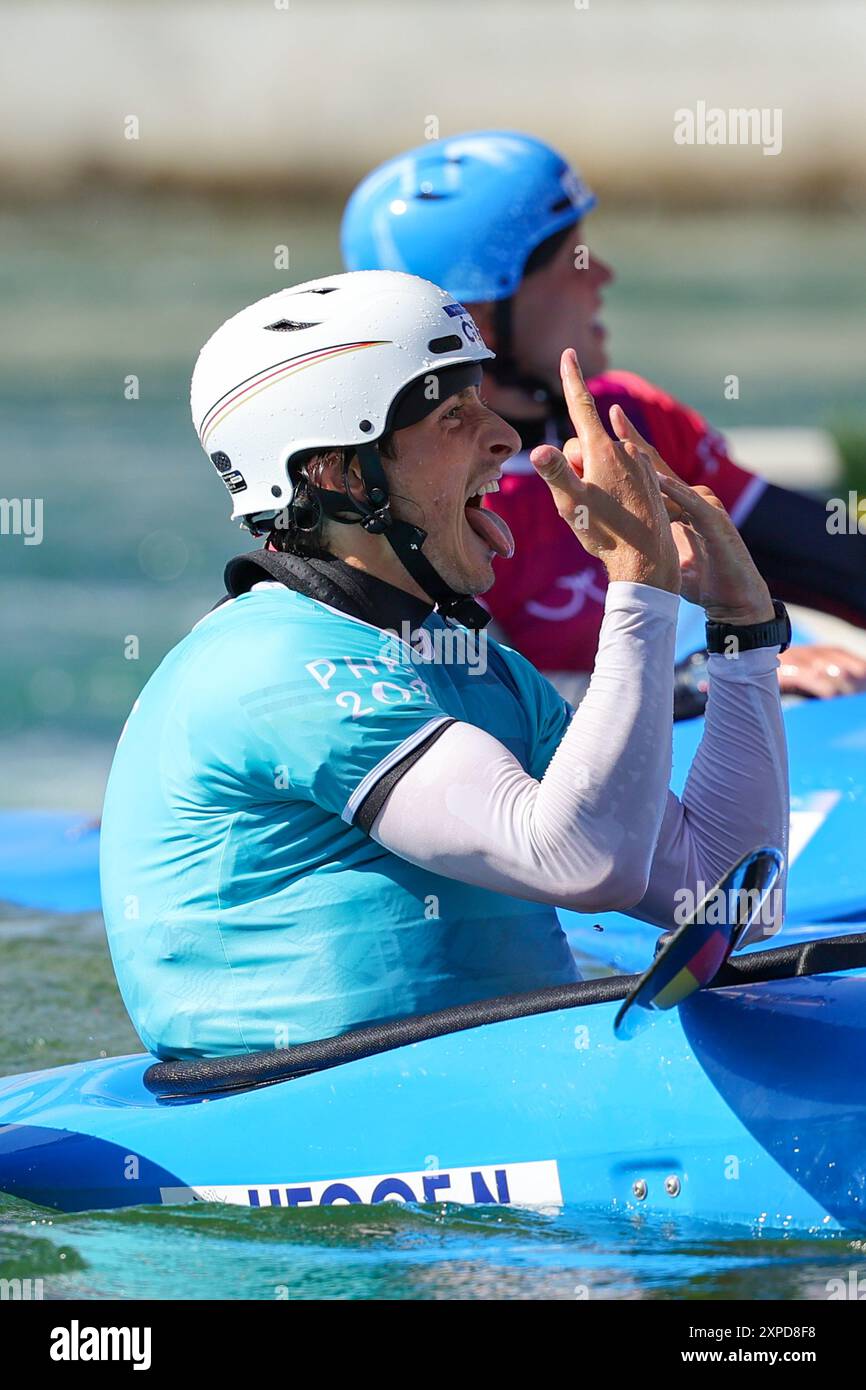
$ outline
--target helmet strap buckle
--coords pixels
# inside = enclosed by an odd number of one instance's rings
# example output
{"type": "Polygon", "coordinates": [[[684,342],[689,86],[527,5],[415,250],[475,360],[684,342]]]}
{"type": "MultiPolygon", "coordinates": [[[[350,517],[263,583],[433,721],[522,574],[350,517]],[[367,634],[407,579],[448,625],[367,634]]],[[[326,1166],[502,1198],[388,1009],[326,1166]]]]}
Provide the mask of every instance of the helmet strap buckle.
{"type": "Polygon", "coordinates": [[[369,534],[378,535],[384,533],[392,524],[392,519],[388,505],[367,514],[360,519],[360,526],[369,534]]]}

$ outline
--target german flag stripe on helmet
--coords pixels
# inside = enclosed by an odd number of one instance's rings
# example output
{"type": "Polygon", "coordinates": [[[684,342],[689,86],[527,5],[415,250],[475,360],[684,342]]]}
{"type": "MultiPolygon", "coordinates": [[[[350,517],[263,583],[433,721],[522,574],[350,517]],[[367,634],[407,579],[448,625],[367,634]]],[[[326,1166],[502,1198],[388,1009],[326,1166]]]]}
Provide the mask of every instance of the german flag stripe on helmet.
{"type": "Polygon", "coordinates": [[[207,447],[207,441],[213,430],[238,408],[259,393],[294,373],[328,359],[375,346],[385,345],[389,340],[370,340],[337,345],[293,357],[267,367],[231,388],[205,413],[198,431],[203,446],[207,447]]]}

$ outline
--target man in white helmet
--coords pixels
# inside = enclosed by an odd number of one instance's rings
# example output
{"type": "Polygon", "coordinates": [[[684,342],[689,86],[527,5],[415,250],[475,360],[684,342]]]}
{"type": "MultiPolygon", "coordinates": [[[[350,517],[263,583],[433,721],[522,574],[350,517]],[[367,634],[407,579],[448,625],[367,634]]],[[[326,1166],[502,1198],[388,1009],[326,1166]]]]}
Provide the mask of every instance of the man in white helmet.
{"type": "Polygon", "coordinates": [[[410,275],[375,272],[330,276],[261,300],[224,324],[203,348],[192,382],[192,412],[201,442],[231,495],[234,514],[267,544],[226,567],[228,595],[166,658],[138,699],[118,747],[106,796],[102,841],[102,900],[115,969],[131,1018],[148,1048],[166,1058],[256,1051],[331,1036],[362,1025],[578,978],[554,906],[592,912],[624,907],[667,927],[683,887],[714,881],[742,852],[764,842],[785,846],[787,807],[784,740],[775,667],[788,628],[728,518],[712,498],[664,476],[653,450],[611,440],[602,428],[572,352],[563,355],[563,382],[577,434],[564,453],[544,445],[532,455],[563,521],[608,571],[606,611],[592,685],[577,714],[524,657],[478,634],[488,617],[475,598],[493,583],[492,561],[513,549],[508,528],[480,504],[519,445],[518,436],[479,399],[480,364],[491,357],[467,311],[445,292],[410,275]],[[704,737],[682,802],[669,792],[674,631],[680,587],[705,602],[717,651],[737,649],[738,660],[710,657],[711,689],[704,737]]]}

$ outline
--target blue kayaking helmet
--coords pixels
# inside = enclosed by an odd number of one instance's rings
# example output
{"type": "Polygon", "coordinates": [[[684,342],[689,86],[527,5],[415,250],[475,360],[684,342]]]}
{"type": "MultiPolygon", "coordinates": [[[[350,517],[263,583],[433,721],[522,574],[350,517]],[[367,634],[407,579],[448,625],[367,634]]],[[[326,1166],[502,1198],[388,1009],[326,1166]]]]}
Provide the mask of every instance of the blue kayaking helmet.
{"type": "Polygon", "coordinates": [[[544,384],[523,375],[513,358],[511,300],[524,277],[527,261],[541,244],[575,224],[595,206],[596,198],[562,156],[545,143],[523,133],[493,130],[470,133],[427,143],[389,160],[366,176],[351,195],[342,218],[340,245],[347,270],[380,269],[408,271],[441,286],[463,303],[494,301],[497,360],[488,367],[500,380],[523,386],[541,399],[549,394],[544,384]]]}
{"type": "Polygon", "coordinates": [[[511,131],[484,131],[428,142],[381,165],[365,177],[351,195],[342,219],[341,242],[345,268],[403,270],[439,284],[462,302],[493,301],[511,297],[519,287],[529,255],[548,237],[573,225],[596,205],[596,198],[558,152],[531,136],[511,131]]]}

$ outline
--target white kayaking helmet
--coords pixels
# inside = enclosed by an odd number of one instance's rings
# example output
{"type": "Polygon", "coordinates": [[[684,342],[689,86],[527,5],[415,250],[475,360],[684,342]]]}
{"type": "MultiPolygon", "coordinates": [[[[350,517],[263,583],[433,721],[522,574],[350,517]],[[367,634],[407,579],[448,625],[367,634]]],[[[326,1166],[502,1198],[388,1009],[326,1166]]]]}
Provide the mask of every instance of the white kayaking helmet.
{"type": "Polygon", "coordinates": [[[253,521],[275,516],[292,501],[290,462],[307,451],[373,443],[394,428],[395,404],[410,385],[420,379],[428,388],[429,411],[445,398],[440,389],[453,375],[438,379],[444,368],[477,365],[492,356],[468,312],[446,292],[415,276],[386,270],[333,275],[282,290],[253,304],[226,321],[202,347],[191,381],[191,412],[200,440],[232,497],[232,518],[253,521]]]}
{"type": "Polygon", "coordinates": [[[280,291],[251,305],[224,323],[205,344],[198,358],[191,382],[191,411],[199,439],[232,497],[232,519],[240,519],[256,534],[263,534],[293,503],[292,465],[322,450],[343,449],[345,492],[312,488],[323,513],[335,521],[359,523],[372,533],[384,533],[402,562],[443,611],[476,625],[489,619],[479,605],[466,605],[466,596],[455,594],[420,552],[427,532],[391,517],[388,485],[377,443],[390,432],[417,422],[451,395],[481,381],[482,363],[492,357],[468,311],[448,293],[420,278],[400,272],[366,271],[331,275],[280,291]],[[359,503],[349,492],[346,469],[352,456],[358,457],[367,500],[359,503]]]}

